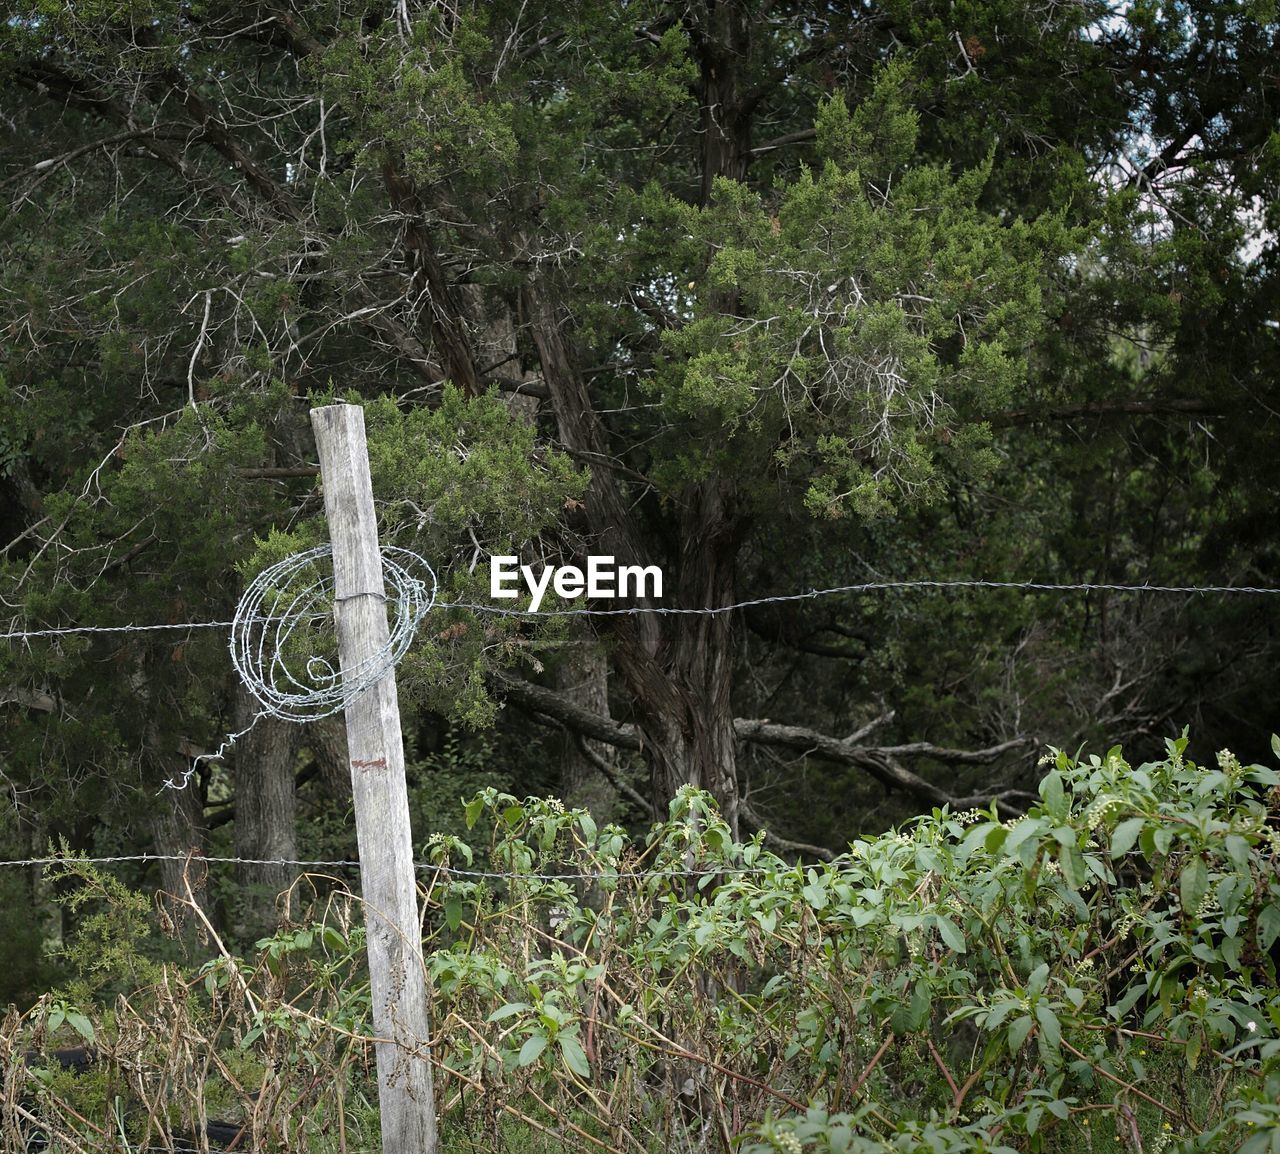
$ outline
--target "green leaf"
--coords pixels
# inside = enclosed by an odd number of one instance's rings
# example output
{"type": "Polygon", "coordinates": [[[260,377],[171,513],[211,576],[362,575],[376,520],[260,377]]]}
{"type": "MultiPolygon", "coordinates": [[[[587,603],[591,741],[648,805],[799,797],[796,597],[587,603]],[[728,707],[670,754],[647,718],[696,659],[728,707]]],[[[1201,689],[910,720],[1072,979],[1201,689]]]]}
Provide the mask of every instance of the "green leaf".
{"type": "Polygon", "coordinates": [[[1010,1025],[1007,1035],[1008,1048],[1011,1056],[1016,1055],[1024,1043],[1034,1023],[1030,1016],[1026,1015],[1017,1019],[1010,1025]]]}
{"type": "Polygon", "coordinates": [[[1111,836],[1110,849],[1110,856],[1114,859],[1128,852],[1133,846],[1146,821],[1145,817],[1133,817],[1125,820],[1117,825],[1111,836]]]}
{"type": "Polygon", "coordinates": [[[463,910],[463,904],[460,898],[452,896],[445,901],[445,913],[446,923],[451,931],[457,931],[462,922],[463,910]]]}
{"type": "Polygon", "coordinates": [[[1194,1029],[1187,1040],[1184,1052],[1185,1061],[1190,1068],[1194,1070],[1198,1064],[1199,1059],[1203,1046],[1203,1033],[1198,1029],[1194,1029]]]}
{"type": "Polygon", "coordinates": [[[895,1034],[905,1034],[914,1032],[920,1029],[927,1019],[931,1002],[930,990],[926,981],[917,980],[912,987],[909,1001],[900,1002],[891,1017],[890,1026],[895,1034]]]}
{"type": "Polygon", "coordinates": [[[1078,890],[1085,884],[1088,878],[1088,874],[1082,854],[1075,844],[1060,847],[1059,861],[1066,882],[1074,890],[1078,890]]]}
{"type": "Polygon", "coordinates": [[[473,828],[484,808],[485,803],[483,797],[476,797],[466,804],[464,812],[466,828],[470,829],[473,828]]]}
{"type": "Polygon", "coordinates": [[[996,853],[1008,834],[1001,824],[988,822],[977,824],[968,830],[960,847],[958,857],[962,860],[967,860],[978,847],[982,846],[989,852],[996,853]]]}
{"type": "Polygon", "coordinates": [[[1040,1025],[1042,1042],[1053,1052],[1057,1052],[1061,1045],[1061,1028],[1057,1016],[1049,1006],[1043,1004],[1036,1007],[1035,1016],[1040,1025]]]}
{"type": "Polygon", "coordinates": [[[938,915],[936,919],[936,926],[943,941],[956,953],[965,953],[967,948],[964,936],[961,930],[948,916],[938,915]]]}
{"type": "Polygon", "coordinates": [[[94,1028],[91,1022],[84,1014],[69,1010],[66,1014],[66,1021],[85,1041],[92,1044],[94,1042],[95,1034],[94,1028]]]}
{"type": "Polygon", "coordinates": [[[1245,838],[1237,834],[1227,835],[1224,843],[1227,854],[1234,866],[1242,872],[1247,872],[1249,867],[1249,844],[1245,838]]]}
{"type": "Polygon", "coordinates": [[[1257,931],[1260,947],[1264,950],[1270,950],[1280,935],[1280,902],[1272,901],[1259,912],[1257,923],[1257,931]]]}
{"type": "Polygon", "coordinates": [[[1038,818],[1023,818],[1014,825],[1003,845],[1003,852],[1006,857],[1018,857],[1017,851],[1024,842],[1040,833],[1045,824],[1038,818]]]}
{"type": "Polygon", "coordinates": [[[584,1050],[576,1038],[569,1034],[562,1034],[556,1039],[566,1066],[570,1071],[585,1080],[590,1078],[591,1070],[584,1050]]]}
{"type": "Polygon", "coordinates": [[[1051,815],[1058,817],[1062,816],[1065,810],[1065,797],[1062,776],[1055,768],[1049,772],[1042,780],[1039,787],[1039,793],[1045,804],[1045,808],[1051,815]]]}
{"type": "Polygon", "coordinates": [[[1197,856],[1191,859],[1182,872],[1180,878],[1180,897],[1184,914],[1194,914],[1199,908],[1208,888],[1208,869],[1203,859],[1197,856]]]}
{"type": "Polygon", "coordinates": [[[804,886],[801,894],[812,908],[819,911],[825,908],[828,903],[828,894],[825,888],[815,881],[804,886]]]}
{"type": "Polygon", "coordinates": [[[548,1044],[547,1034],[539,1032],[532,1035],[525,1041],[519,1053],[516,1063],[518,1067],[526,1067],[538,1060],[548,1044]]]}
{"type": "Polygon", "coordinates": [[[526,1003],[508,1003],[493,1012],[485,1021],[495,1023],[528,1011],[532,1008],[526,1003]]]}

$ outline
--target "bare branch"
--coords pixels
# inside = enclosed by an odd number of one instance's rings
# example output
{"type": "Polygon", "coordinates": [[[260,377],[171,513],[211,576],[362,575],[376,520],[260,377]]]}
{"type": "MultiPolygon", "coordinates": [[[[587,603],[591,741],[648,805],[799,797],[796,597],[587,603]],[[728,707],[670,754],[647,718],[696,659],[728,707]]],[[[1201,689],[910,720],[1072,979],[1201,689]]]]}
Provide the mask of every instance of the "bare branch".
{"type": "Polygon", "coordinates": [[[828,862],[834,861],[837,855],[829,849],[813,844],[789,839],[770,830],[745,799],[739,801],[739,811],[741,816],[747,823],[764,832],[766,842],[785,852],[793,852],[807,854],[828,862]]]}
{"type": "MultiPolygon", "coordinates": [[[[1032,745],[1032,738],[1021,738],[977,751],[949,750],[924,742],[898,747],[868,747],[802,727],[778,724],[765,719],[735,719],[733,725],[737,739],[791,750],[861,770],[888,787],[897,788],[931,805],[968,809],[995,803],[1009,813],[1019,812],[1017,807],[1035,801],[1034,796],[1019,790],[991,790],[959,797],[924,779],[898,762],[897,756],[929,756],[962,764],[986,764],[1003,755],[1032,745]]],[[[556,719],[580,735],[621,748],[641,751],[641,741],[634,727],[603,716],[573,702],[556,692],[517,677],[497,674],[495,682],[508,698],[531,710],[556,719]]]]}
{"type": "Polygon", "coordinates": [[[632,725],[615,721],[577,704],[561,694],[518,677],[497,674],[495,681],[507,697],[527,708],[558,720],[579,734],[617,747],[637,751],[641,749],[640,739],[632,725]]]}
{"type": "Polygon", "coordinates": [[[577,748],[606,779],[615,790],[630,800],[653,820],[658,821],[661,817],[653,803],[618,775],[610,764],[594,750],[588,744],[581,734],[575,734],[574,738],[577,748]]]}
{"type": "Polygon", "coordinates": [[[1146,400],[1130,399],[1082,403],[1073,405],[1051,406],[1037,409],[1025,408],[1006,411],[993,416],[992,425],[1003,426],[1031,424],[1042,421],[1068,419],[1073,417],[1096,415],[1101,416],[1117,414],[1138,415],[1186,414],[1193,415],[1220,416],[1223,410],[1221,405],[1193,398],[1167,398],[1146,400]]]}
{"type": "Polygon", "coordinates": [[[810,128],[781,135],[751,149],[752,156],[762,154],[790,144],[808,141],[816,138],[816,129],[810,128]]]}

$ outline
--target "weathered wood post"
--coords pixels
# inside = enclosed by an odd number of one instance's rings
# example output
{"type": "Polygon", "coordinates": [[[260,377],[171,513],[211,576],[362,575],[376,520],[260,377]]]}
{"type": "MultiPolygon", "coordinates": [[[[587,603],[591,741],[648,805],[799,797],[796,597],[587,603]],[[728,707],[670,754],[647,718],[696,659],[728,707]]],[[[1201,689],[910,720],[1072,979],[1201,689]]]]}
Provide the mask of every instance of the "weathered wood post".
{"type": "MultiPolygon", "coordinates": [[[[345,711],[367,935],[374,1031],[380,1041],[376,1045],[383,1154],[435,1154],[437,1138],[429,1044],[428,1002],[422,953],[398,698],[393,669],[376,684],[346,704],[345,711]]],[[[311,410],[333,552],[336,631],[341,668],[345,676],[388,642],[388,622],[362,408],[344,403],[311,410]]]]}

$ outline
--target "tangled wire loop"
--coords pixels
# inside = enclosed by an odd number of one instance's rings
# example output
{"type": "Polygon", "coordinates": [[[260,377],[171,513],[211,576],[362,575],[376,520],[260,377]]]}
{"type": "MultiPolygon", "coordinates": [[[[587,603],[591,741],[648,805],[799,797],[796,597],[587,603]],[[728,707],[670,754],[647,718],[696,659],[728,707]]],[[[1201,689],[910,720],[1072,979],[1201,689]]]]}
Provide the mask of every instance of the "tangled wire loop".
{"type": "Polygon", "coordinates": [[[269,716],[296,722],[320,719],[342,710],[348,702],[381,679],[397,664],[412,643],[419,623],[435,602],[438,588],[435,572],[414,552],[385,545],[380,548],[389,613],[389,636],[386,644],[343,675],[335,660],[310,652],[305,634],[294,639],[295,630],[332,621],[334,582],[331,569],[323,570],[316,565],[332,556],[332,546],[324,545],[291,556],[263,571],[251,582],[240,601],[231,627],[230,654],[238,675],[269,716]],[[428,580],[419,580],[410,573],[410,565],[425,571],[428,580]],[[291,661],[304,663],[300,671],[289,666],[291,661]]]}

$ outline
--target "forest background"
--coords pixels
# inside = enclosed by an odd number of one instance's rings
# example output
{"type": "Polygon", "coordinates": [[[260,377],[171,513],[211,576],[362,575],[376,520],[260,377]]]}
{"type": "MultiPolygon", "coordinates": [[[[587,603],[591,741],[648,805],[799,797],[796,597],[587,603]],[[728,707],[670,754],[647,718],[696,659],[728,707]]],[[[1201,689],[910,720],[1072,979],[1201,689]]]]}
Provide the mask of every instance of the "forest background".
{"type": "MultiPolygon", "coordinates": [[[[719,606],[846,583],[913,580],[1280,586],[1275,453],[1280,407],[1280,31],[1273,3],[956,2],[806,3],[183,4],[156,2],[14,5],[0,32],[0,490],[0,588],[8,642],[0,657],[0,857],[41,857],[60,842],[97,856],[188,851],[266,860],[355,856],[342,726],[261,720],[219,761],[193,761],[258,712],[230,668],[224,628],[246,582],[268,562],[326,539],[307,408],[335,396],[366,404],[382,538],[428,559],[449,603],[486,600],[489,554],[571,564],[592,552],[665,569],[668,606],[719,606]],[[26,636],[41,629],[184,624],[185,630],[26,636]],[[196,767],[187,789],[161,788],[196,767]]],[[[1189,725],[1194,751],[1266,759],[1274,712],[1280,599],[1264,596],[921,589],[774,603],[716,616],[518,619],[451,609],[431,616],[399,672],[417,843],[463,830],[460,799],[487,785],[590,807],[598,821],[645,829],[685,783],[709,790],[733,836],[767,828],[778,851],[821,857],[937,804],[1027,806],[1044,748],[1120,743],[1137,760],[1189,725]]],[[[74,928],[37,868],[0,874],[0,1002],[30,1000],[58,976],[40,947],[74,928]]],[[[210,913],[233,944],[271,929],[291,866],[241,865],[210,913]]],[[[178,864],[119,870],[132,883],[181,890],[178,864]]]]}

